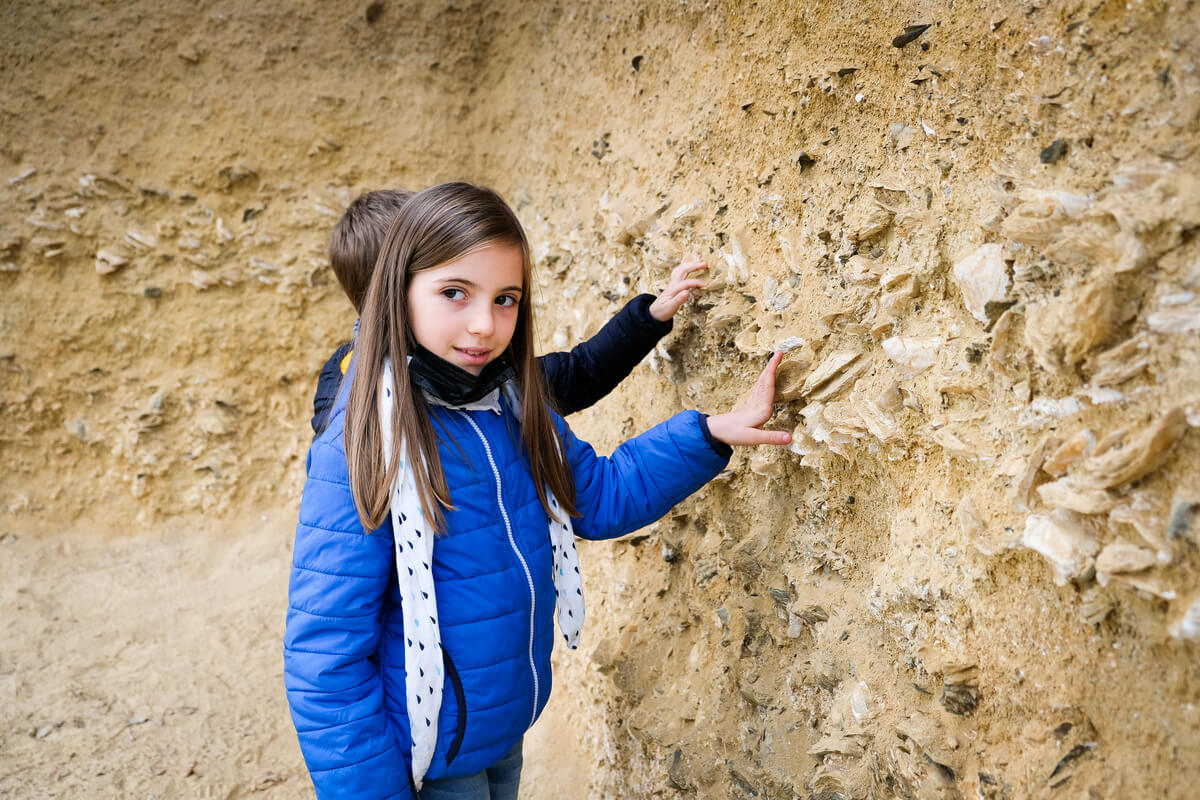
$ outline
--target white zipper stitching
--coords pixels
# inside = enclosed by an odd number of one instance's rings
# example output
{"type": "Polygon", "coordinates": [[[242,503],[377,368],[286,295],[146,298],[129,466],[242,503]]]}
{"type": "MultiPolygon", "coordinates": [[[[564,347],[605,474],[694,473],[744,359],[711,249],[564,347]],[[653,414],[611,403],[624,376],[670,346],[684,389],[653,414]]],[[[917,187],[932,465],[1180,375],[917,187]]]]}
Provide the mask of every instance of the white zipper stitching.
{"type": "Polygon", "coordinates": [[[528,652],[534,691],[534,698],[530,726],[536,721],[537,707],[540,690],[534,655],[534,625],[536,605],[535,589],[530,570],[526,561],[516,544],[510,520],[502,500],[501,476],[497,467],[488,441],[474,420],[461,410],[457,412],[462,414],[475,431],[483,445],[496,482],[497,494],[497,501],[506,529],[510,545],[522,565],[530,591],[531,608],[530,615],[529,646],[528,652]]]}

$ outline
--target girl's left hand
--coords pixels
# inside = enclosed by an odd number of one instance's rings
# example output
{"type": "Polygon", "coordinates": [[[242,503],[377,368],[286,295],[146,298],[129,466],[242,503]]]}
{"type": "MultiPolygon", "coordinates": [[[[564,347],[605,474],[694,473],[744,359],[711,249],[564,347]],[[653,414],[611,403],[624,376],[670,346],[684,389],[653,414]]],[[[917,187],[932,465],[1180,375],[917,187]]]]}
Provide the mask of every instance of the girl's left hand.
{"type": "Polygon", "coordinates": [[[791,442],[791,435],[785,431],[761,430],[773,412],[776,370],[782,359],[782,353],[776,351],[752,388],[746,401],[739,407],[727,412],[708,417],[709,432],[717,439],[731,445],[785,445],[791,442]]]}

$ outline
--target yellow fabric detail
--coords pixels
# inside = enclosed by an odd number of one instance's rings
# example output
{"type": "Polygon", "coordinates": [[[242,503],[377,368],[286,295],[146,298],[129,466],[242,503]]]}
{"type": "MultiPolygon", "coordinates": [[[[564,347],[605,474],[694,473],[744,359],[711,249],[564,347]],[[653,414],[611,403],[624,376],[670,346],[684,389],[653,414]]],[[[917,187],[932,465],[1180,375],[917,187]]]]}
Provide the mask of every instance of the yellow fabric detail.
{"type": "Polygon", "coordinates": [[[340,361],[340,370],[343,375],[345,375],[353,353],[353,349],[348,351],[344,358],[340,361]]]}

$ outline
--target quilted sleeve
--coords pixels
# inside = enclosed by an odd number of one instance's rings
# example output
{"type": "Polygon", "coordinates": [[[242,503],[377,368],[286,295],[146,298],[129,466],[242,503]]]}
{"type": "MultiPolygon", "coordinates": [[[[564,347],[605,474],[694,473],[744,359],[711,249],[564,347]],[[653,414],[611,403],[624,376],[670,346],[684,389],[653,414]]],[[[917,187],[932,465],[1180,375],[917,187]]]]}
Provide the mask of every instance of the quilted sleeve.
{"type": "Polygon", "coordinates": [[[573,522],[576,535],[591,539],[611,538],[631,532],[655,521],[718,474],[727,464],[730,452],[727,447],[715,445],[706,433],[703,416],[696,411],[685,411],[625,442],[609,457],[598,456],[590,445],[576,438],[562,422],[564,440],[576,485],[576,505],[582,516],[573,522]]]}
{"type": "Polygon", "coordinates": [[[381,634],[379,614],[394,562],[391,524],[369,534],[363,531],[353,504],[343,454],[321,440],[310,451],[294,547],[284,645],[284,670],[287,695],[300,746],[319,798],[412,798],[406,759],[385,709],[381,680],[372,658],[381,634]]]}
{"type": "Polygon", "coordinates": [[[643,294],[632,299],[593,336],[568,352],[556,352],[540,357],[538,361],[559,412],[566,415],[588,408],[613,391],[633,370],[664,336],[672,330],[673,321],[659,322],[648,312],[655,295],[643,294]]]}

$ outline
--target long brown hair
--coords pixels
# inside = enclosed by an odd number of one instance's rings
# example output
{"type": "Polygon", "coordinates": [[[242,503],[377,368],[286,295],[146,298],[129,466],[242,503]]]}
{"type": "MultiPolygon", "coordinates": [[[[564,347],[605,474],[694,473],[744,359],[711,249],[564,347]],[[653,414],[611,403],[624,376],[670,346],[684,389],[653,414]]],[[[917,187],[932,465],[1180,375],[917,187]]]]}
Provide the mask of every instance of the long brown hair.
{"type": "Polygon", "coordinates": [[[441,463],[433,423],[422,392],[409,379],[408,356],[415,344],[408,312],[408,291],[413,273],[440,266],[497,242],[519,246],[523,260],[523,289],[518,306],[518,318],[509,349],[522,399],[521,441],[542,506],[550,513],[548,488],[568,513],[576,516],[573,476],[565,460],[563,446],[549,410],[551,400],[535,357],[535,334],[532,303],[532,265],[526,236],[514,213],[493,190],[464,183],[445,183],[417,193],[406,202],[386,236],[363,303],[355,355],[355,370],[346,412],[345,439],[350,481],[356,508],[366,531],[381,527],[388,513],[391,491],[401,459],[408,459],[425,515],[438,532],[445,530],[444,508],[453,508],[441,463]],[[385,358],[391,361],[393,380],[392,450],[388,468],[384,470],[383,441],[378,409],[378,396],[385,358]],[[407,441],[407,453],[400,453],[402,439],[407,441]]]}

